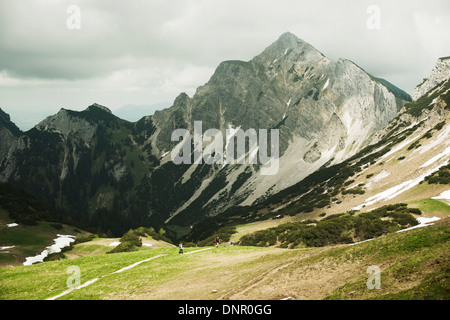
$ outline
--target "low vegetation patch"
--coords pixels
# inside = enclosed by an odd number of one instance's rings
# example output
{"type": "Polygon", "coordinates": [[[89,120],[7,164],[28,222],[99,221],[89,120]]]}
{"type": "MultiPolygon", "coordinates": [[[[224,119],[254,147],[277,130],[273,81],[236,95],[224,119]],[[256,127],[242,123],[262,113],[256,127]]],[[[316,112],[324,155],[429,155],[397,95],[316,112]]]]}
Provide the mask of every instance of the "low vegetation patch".
{"type": "Polygon", "coordinates": [[[424,181],[428,182],[430,184],[450,184],[450,164],[440,168],[439,170],[430,175],[426,177],[425,177],[424,181]]]}
{"type": "Polygon", "coordinates": [[[374,238],[419,224],[412,214],[421,214],[420,210],[416,208],[408,208],[406,204],[396,204],[382,207],[375,210],[357,215],[353,212],[344,213],[332,215],[324,218],[320,221],[312,220],[308,220],[296,223],[288,223],[280,225],[276,227],[263,230],[241,237],[239,244],[245,246],[270,246],[277,245],[283,248],[312,247],[321,247],[329,245],[348,243],[352,243],[374,238]]]}
{"type": "Polygon", "coordinates": [[[450,88],[450,81],[446,80],[448,81],[446,83],[442,82],[435,86],[430,92],[434,90],[436,91],[429,95],[427,93],[416,101],[409,103],[405,103],[405,107],[408,113],[416,117],[420,116],[422,113],[424,109],[426,109],[430,110],[432,107],[432,101],[450,88]],[[437,90],[436,89],[443,85],[443,87],[441,90],[437,90]]]}
{"type": "Polygon", "coordinates": [[[344,195],[349,194],[364,194],[365,192],[366,191],[359,187],[354,188],[345,190],[342,191],[343,196],[344,195]]]}
{"type": "Polygon", "coordinates": [[[146,237],[150,236],[155,240],[160,240],[165,241],[169,243],[173,243],[169,239],[164,236],[164,231],[162,228],[158,234],[153,228],[140,227],[136,229],[131,229],[123,235],[120,239],[120,244],[110,251],[106,253],[130,252],[138,250],[142,245],[142,241],[140,237],[146,237]]]}

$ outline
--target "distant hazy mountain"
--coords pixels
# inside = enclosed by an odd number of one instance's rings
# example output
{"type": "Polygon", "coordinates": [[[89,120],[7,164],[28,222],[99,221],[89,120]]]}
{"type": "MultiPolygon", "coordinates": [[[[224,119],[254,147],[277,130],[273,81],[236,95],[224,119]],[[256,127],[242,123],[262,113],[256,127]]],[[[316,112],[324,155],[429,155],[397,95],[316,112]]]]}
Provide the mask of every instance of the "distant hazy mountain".
{"type": "Polygon", "coordinates": [[[137,105],[129,104],[112,111],[114,114],[120,118],[128,121],[135,122],[139,120],[145,116],[149,116],[153,115],[155,111],[164,109],[169,107],[173,104],[169,102],[162,102],[157,104],[147,105],[137,105]]]}
{"type": "Polygon", "coordinates": [[[8,113],[12,120],[19,129],[23,131],[27,131],[34,127],[38,123],[44,119],[49,115],[49,110],[35,110],[32,108],[28,108],[30,109],[2,110],[8,113]]]}

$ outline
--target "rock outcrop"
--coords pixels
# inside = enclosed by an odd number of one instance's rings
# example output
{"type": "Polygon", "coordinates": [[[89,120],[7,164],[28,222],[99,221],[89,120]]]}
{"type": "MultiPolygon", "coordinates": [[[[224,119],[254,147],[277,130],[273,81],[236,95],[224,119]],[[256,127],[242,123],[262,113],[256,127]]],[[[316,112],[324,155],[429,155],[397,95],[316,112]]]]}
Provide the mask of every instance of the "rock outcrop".
{"type": "Polygon", "coordinates": [[[414,101],[418,100],[418,99],[444,81],[450,78],[450,57],[443,57],[439,58],[436,64],[431,73],[430,77],[426,79],[419,85],[415,89],[412,97],[414,101]]]}
{"type": "MultiPolygon", "coordinates": [[[[367,145],[376,141],[376,133],[384,128],[395,116],[402,105],[401,100],[410,96],[398,89],[393,93],[393,87],[367,73],[351,61],[340,59],[336,62],[326,57],[312,46],[290,33],[285,33],[279,39],[250,61],[226,61],[220,64],[208,83],[198,89],[192,99],[183,93],[176,99],[173,107],[156,113],[153,119],[157,130],[151,139],[160,151],[171,150],[170,134],[177,128],[183,127],[192,131],[193,121],[203,121],[203,128],[216,128],[221,130],[224,137],[226,128],[257,129],[279,128],[280,132],[280,169],[276,175],[263,177],[252,168],[252,173],[234,194],[229,194],[229,188],[223,188],[215,197],[228,193],[227,202],[232,203],[240,202],[250,204],[270,194],[292,185],[323,166],[337,163],[353,155],[367,145]]],[[[247,168],[234,168],[235,174],[227,173],[227,185],[232,185],[247,168]]]]}

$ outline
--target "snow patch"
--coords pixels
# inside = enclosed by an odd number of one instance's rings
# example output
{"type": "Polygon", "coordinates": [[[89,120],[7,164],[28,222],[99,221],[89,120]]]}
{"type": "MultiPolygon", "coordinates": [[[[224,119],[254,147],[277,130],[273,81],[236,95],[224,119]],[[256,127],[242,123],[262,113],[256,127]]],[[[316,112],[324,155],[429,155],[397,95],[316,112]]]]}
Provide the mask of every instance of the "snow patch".
{"type": "Polygon", "coordinates": [[[440,218],[438,217],[427,218],[425,217],[420,217],[416,219],[419,223],[418,225],[408,228],[397,231],[397,233],[406,231],[418,228],[425,227],[435,224],[431,222],[434,222],[440,220],[440,218]]]}
{"type": "Polygon", "coordinates": [[[168,151],[164,153],[161,155],[161,158],[163,158],[168,154],[169,154],[170,151],[168,151]]]}
{"type": "Polygon", "coordinates": [[[328,77],[327,81],[324,86],[322,90],[322,91],[326,89],[328,87],[329,83],[329,79],[328,77]]]}
{"type": "Polygon", "coordinates": [[[448,138],[450,134],[450,126],[447,126],[433,141],[419,148],[420,150],[420,154],[422,154],[432,149],[442,145],[446,145],[450,143],[450,139],[448,139],[448,138]]]}
{"type": "Polygon", "coordinates": [[[430,199],[437,199],[450,200],[450,190],[449,190],[442,192],[439,196],[433,197],[430,199]]]}
{"type": "Polygon", "coordinates": [[[25,266],[35,264],[33,263],[43,262],[44,258],[46,258],[49,254],[61,252],[61,249],[70,245],[70,243],[75,241],[74,236],[70,235],[60,235],[58,234],[56,239],[54,239],[54,244],[48,247],[41,253],[33,257],[27,257],[26,260],[23,264],[25,266]]]}
{"type": "Polygon", "coordinates": [[[292,98],[290,99],[288,99],[290,100],[286,103],[288,107],[291,102],[292,98]]]}
{"type": "Polygon", "coordinates": [[[377,182],[385,178],[390,175],[390,172],[386,171],[387,170],[382,170],[380,173],[373,178],[372,177],[371,182],[377,182]]]}
{"type": "Polygon", "coordinates": [[[0,248],[0,252],[1,250],[5,250],[10,249],[16,247],[14,246],[1,246],[0,248]]]}
{"type": "Polygon", "coordinates": [[[443,166],[447,165],[449,161],[447,161],[433,169],[429,170],[418,177],[404,182],[400,184],[368,198],[364,204],[352,208],[352,210],[361,210],[364,206],[368,206],[376,203],[382,201],[386,201],[394,198],[400,194],[408,190],[417,185],[422,181],[429,175],[439,170],[443,166]]]}
{"type": "Polygon", "coordinates": [[[419,137],[420,136],[416,136],[404,141],[399,144],[393,148],[388,152],[380,157],[380,159],[375,163],[378,164],[383,161],[384,161],[384,159],[400,150],[406,146],[407,145],[411,143],[419,137]]]}
{"type": "Polygon", "coordinates": [[[370,188],[372,184],[377,182],[389,176],[390,174],[391,173],[385,170],[382,170],[382,171],[370,180],[369,181],[366,185],[366,188],[370,188]]]}
{"type": "MultiPolygon", "coordinates": [[[[396,232],[397,233],[407,231],[418,228],[430,226],[434,224],[433,222],[440,220],[440,218],[438,217],[427,218],[425,217],[416,218],[419,224],[415,226],[408,228],[402,229],[396,232]]],[[[376,238],[372,238],[366,240],[350,244],[348,245],[350,246],[362,243],[373,240],[376,238]]]]}
{"type": "Polygon", "coordinates": [[[450,147],[449,147],[444,150],[444,151],[430,159],[425,163],[419,168],[423,168],[428,166],[439,160],[441,158],[445,156],[450,154],[450,147]]]}

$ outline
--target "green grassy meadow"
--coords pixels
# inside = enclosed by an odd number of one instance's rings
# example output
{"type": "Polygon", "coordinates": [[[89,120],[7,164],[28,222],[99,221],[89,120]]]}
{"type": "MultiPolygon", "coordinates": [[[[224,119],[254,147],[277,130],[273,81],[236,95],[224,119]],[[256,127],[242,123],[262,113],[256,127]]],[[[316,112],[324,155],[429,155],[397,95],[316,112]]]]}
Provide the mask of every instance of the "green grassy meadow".
{"type": "Polygon", "coordinates": [[[183,255],[178,254],[178,249],[174,247],[152,249],[148,248],[132,252],[109,254],[95,254],[72,259],[47,262],[34,265],[0,269],[0,300],[41,300],[53,297],[67,290],[67,281],[70,275],[66,269],[72,265],[80,267],[81,284],[99,277],[96,282],[60,297],[60,299],[92,300],[201,299],[281,299],[288,296],[298,299],[377,299],[450,299],[449,273],[450,269],[449,252],[450,235],[449,222],[446,218],[432,226],[391,234],[351,246],[341,245],[318,248],[296,249],[267,248],[234,246],[222,246],[218,248],[186,248],[183,255]],[[368,275],[366,270],[369,265],[378,265],[381,270],[381,289],[369,290],[366,285],[368,275]],[[119,273],[114,273],[122,268],[153,257],[157,257],[119,273]],[[306,286],[310,281],[314,281],[315,286],[306,286]],[[315,287],[323,289],[316,292],[315,287]]]}

